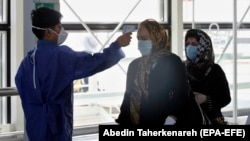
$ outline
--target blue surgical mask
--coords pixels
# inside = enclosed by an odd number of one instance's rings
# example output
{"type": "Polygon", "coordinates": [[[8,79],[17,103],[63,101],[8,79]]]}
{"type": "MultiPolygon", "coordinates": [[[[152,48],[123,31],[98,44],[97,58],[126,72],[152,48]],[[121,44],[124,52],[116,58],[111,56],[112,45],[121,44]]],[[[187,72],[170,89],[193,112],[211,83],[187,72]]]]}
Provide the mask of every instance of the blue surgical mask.
{"type": "Polygon", "coordinates": [[[186,48],[186,53],[187,57],[191,60],[194,60],[196,57],[198,53],[198,46],[192,45],[188,45],[186,48]]]}
{"type": "Polygon", "coordinates": [[[142,55],[142,56],[149,55],[151,52],[152,47],[152,43],[151,40],[138,40],[138,49],[142,55]]]}

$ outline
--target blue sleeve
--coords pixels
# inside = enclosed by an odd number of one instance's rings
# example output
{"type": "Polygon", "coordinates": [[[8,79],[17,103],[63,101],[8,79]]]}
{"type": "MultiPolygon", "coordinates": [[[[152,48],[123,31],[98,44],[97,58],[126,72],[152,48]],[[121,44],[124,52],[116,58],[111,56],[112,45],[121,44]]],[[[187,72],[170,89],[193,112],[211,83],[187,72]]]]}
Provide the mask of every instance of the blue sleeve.
{"type": "Polygon", "coordinates": [[[88,54],[90,53],[84,52],[77,52],[75,53],[76,59],[74,63],[75,66],[74,79],[77,79],[87,77],[102,71],[111,67],[118,63],[120,60],[121,59],[125,57],[125,55],[121,49],[120,44],[119,46],[118,42],[113,42],[109,47],[104,49],[102,53],[88,54]]]}

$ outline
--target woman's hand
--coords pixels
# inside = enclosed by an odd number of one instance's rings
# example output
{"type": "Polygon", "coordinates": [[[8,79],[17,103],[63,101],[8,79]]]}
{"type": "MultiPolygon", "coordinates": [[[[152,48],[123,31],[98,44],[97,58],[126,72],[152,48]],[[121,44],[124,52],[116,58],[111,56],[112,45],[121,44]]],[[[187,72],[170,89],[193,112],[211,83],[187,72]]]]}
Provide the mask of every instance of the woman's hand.
{"type": "Polygon", "coordinates": [[[205,103],[207,100],[207,96],[201,93],[197,92],[192,92],[194,93],[196,102],[199,104],[205,103]]]}
{"type": "Polygon", "coordinates": [[[176,122],[176,117],[171,115],[169,116],[165,119],[165,121],[164,125],[174,125],[176,122]]]}

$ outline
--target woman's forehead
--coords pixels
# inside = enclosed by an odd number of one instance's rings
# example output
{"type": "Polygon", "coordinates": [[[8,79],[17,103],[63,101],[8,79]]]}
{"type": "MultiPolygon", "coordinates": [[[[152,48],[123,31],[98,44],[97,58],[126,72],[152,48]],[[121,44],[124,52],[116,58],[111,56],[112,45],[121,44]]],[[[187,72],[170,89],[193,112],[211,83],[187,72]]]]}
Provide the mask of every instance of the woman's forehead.
{"type": "Polygon", "coordinates": [[[188,37],[186,40],[186,42],[197,42],[198,44],[198,42],[197,38],[193,37],[188,37]]]}
{"type": "Polygon", "coordinates": [[[149,33],[147,29],[143,26],[141,26],[138,28],[137,35],[139,37],[149,37],[149,33]]]}

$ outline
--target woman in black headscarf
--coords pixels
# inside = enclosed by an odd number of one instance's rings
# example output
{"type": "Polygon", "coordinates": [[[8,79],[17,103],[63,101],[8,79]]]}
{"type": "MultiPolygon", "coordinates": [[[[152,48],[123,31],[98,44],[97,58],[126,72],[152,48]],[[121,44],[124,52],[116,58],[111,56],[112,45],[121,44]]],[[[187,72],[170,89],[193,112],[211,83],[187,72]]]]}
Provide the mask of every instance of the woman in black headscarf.
{"type": "Polygon", "coordinates": [[[186,58],[185,63],[186,65],[188,78],[192,89],[195,95],[195,98],[198,104],[200,104],[203,110],[209,118],[213,124],[225,124],[224,117],[221,111],[221,109],[230,103],[231,99],[230,95],[230,91],[227,79],[225,74],[223,70],[219,64],[214,63],[214,55],[212,42],[210,38],[204,31],[197,29],[191,29],[186,32],[185,38],[185,50],[186,58]]]}

